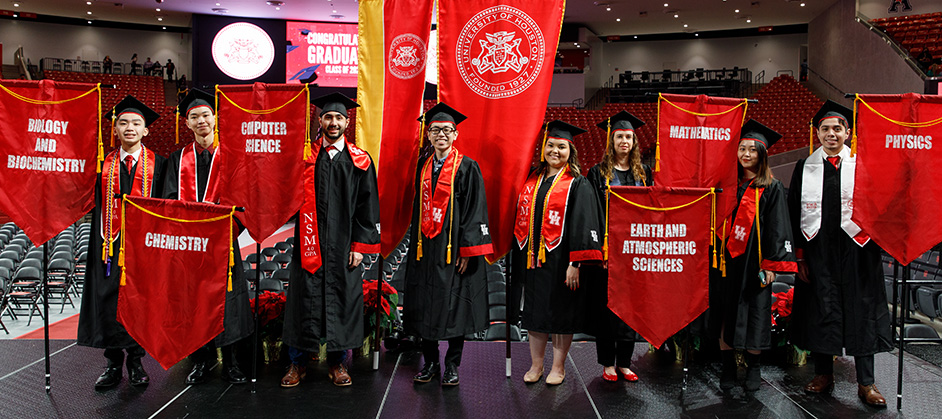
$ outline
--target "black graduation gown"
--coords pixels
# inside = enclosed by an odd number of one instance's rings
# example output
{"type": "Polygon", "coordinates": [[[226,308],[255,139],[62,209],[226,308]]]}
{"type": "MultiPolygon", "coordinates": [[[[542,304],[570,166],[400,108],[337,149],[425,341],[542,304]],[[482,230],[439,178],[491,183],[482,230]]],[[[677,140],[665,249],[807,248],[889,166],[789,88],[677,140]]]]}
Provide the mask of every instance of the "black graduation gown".
{"type": "MultiPolygon", "coordinates": [[[[77,344],[84,346],[110,349],[134,347],[138,345],[129,335],[124,327],[117,319],[117,307],[121,269],[117,264],[120,253],[120,233],[114,244],[110,275],[106,276],[107,266],[102,260],[101,214],[102,176],[107,176],[104,168],[97,178],[95,188],[95,206],[92,211],[92,216],[84,287],[77,334],[77,344]]],[[[151,197],[159,197],[164,187],[167,159],[155,153],[155,164],[151,197]]],[[[132,177],[123,164],[119,163],[121,193],[130,193],[132,185],[132,177]]],[[[140,163],[134,166],[135,174],[140,163]]]]}
{"type": "MultiPolygon", "coordinates": [[[[609,271],[600,265],[588,265],[583,267],[581,271],[580,282],[587,287],[589,316],[587,332],[598,338],[617,340],[637,340],[641,337],[608,308],[608,279],[609,271]]],[[[589,171],[587,175],[588,180],[594,188],[599,201],[599,216],[601,231],[603,238],[606,224],[605,199],[607,192],[605,178],[601,175],[600,165],[595,165],[589,171]]],[[[615,183],[614,178],[619,174],[613,173],[613,186],[621,185],[634,186],[650,186],[654,184],[650,166],[642,165],[646,178],[643,185],[637,185],[632,172],[626,172],[626,183],[621,183],[621,177],[615,183]]]]}
{"type": "MultiPolygon", "coordinates": [[[[580,269],[580,287],[574,290],[566,286],[566,272],[569,266],[571,252],[595,250],[601,259],[602,235],[599,218],[598,199],[592,186],[585,177],[579,175],[571,183],[561,243],[553,250],[545,253],[546,261],[539,267],[527,269],[527,248],[519,249],[515,243],[512,247],[512,286],[515,290],[509,303],[511,313],[516,313],[522,286],[523,300],[522,327],[528,330],[545,333],[573,334],[586,330],[587,313],[586,302],[586,283],[595,279],[583,275],[586,271],[580,269]]],[[[534,207],[541,210],[553,178],[544,180],[537,194],[534,207]]],[[[534,231],[535,243],[541,243],[542,219],[538,216],[534,216],[534,231]]]]}
{"type": "MultiPolygon", "coordinates": [[[[321,342],[326,343],[328,352],[362,347],[364,335],[362,276],[360,268],[348,269],[348,258],[354,244],[375,245],[380,244],[378,191],[375,168],[372,163],[366,171],[354,165],[347,145],[332,161],[326,151],[317,154],[315,182],[318,237],[323,264],[313,275],[302,268],[301,246],[294,246],[287,297],[283,337],[284,344],[307,351],[317,351],[321,342]]],[[[295,243],[301,243],[299,221],[294,230],[295,243]]]]}
{"type": "MultiPolygon", "coordinates": [[[[406,278],[405,289],[408,297],[403,305],[406,331],[424,339],[441,340],[478,332],[487,328],[488,315],[486,260],[480,251],[482,247],[490,247],[491,239],[487,227],[487,206],[483,179],[478,163],[465,155],[455,174],[453,186],[454,216],[450,224],[451,204],[445,212],[445,221],[439,234],[433,238],[423,237],[423,255],[421,260],[415,261],[421,225],[421,195],[417,192],[414,201],[410,235],[412,244],[406,258],[406,278]],[[456,271],[458,258],[468,254],[477,254],[470,257],[465,273],[459,275],[456,271]],[[452,255],[451,263],[446,263],[448,238],[451,237],[452,255]]],[[[421,173],[427,159],[423,159],[419,164],[415,183],[416,191],[421,191],[421,173]]],[[[432,185],[433,189],[438,176],[433,174],[432,185]]],[[[444,165],[451,164],[449,156],[444,165]]]]}
{"type": "MultiPolygon", "coordinates": [[[[224,320],[224,330],[213,340],[216,346],[226,346],[234,343],[252,334],[254,327],[253,315],[250,304],[250,297],[243,267],[240,262],[242,258],[237,236],[233,244],[234,257],[236,262],[232,268],[232,291],[226,293],[224,320]]],[[[180,159],[183,149],[172,152],[168,158],[166,178],[163,199],[179,199],[179,177],[180,159]]],[[[210,167],[197,157],[197,178],[198,195],[202,196],[206,190],[210,167]]],[[[236,218],[237,225],[240,232],[244,229],[236,218]]]]}
{"type": "Polygon", "coordinates": [[[822,218],[820,230],[812,240],[806,240],[800,229],[800,203],[804,158],[795,165],[789,192],[789,210],[797,249],[802,249],[808,266],[810,284],[796,279],[793,303],[793,326],[792,341],[800,348],[823,354],[840,355],[843,347],[849,356],[863,356],[892,350],[892,332],[883,279],[880,248],[872,240],[862,248],[841,228],[840,174],[830,163],[823,164],[822,218]]]}
{"type": "MultiPolygon", "coordinates": [[[[761,287],[759,278],[760,266],[756,239],[757,235],[754,221],[747,243],[745,253],[733,259],[725,248],[726,278],[722,277],[719,269],[710,269],[710,316],[709,327],[712,337],[719,338],[721,329],[725,326],[724,341],[734,349],[766,350],[771,348],[771,286],[761,287]]],[[[773,179],[772,183],[762,192],[756,217],[759,221],[763,266],[767,270],[775,272],[790,272],[794,267],[795,259],[793,249],[792,229],[790,224],[784,187],[779,180],[773,179]]],[[[740,185],[737,191],[736,206],[732,214],[732,220],[736,215],[744,193],[754,194],[756,189],[748,188],[748,182],[740,185]]]]}

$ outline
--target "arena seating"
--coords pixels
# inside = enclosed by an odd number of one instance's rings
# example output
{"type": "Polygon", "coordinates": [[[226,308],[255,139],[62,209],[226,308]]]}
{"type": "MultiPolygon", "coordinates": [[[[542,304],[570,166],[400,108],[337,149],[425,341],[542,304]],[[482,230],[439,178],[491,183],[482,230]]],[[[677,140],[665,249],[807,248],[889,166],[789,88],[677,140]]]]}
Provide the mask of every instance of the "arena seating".
{"type": "Polygon", "coordinates": [[[927,46],[934,59],[942,55],[942,12],[937,12],[907,16],[897,16],[870,20],[872,24],[882,30],[894,39],[904,50],[909,51],[912,56],[917,57],[922,51],[927,46]]]}

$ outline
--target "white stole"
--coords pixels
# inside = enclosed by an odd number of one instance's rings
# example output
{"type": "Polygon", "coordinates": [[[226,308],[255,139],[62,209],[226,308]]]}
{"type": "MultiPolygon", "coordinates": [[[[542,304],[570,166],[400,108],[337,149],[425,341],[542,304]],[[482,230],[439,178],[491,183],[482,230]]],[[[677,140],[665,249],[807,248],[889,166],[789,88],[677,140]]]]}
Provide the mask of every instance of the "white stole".
{"type": "MultiPolygon", "coordinates": [[[[813,239],[820,230],[822,214],[822,200],[824,163],[828,164],[823,147],[819,147],[805,162],[802,173],[802,190],[800,191],[801,209],[800,224],[801,230],[807,240],[813,239]]],[[[861,228],[852,221],[854,187],[856,166],[856,158],[850,156],[849,148],[845,146],[839,153],[840,158],[841,214],[841,227],[861,248],[870,240],[869,235],[863,232],[861,228]]]]}

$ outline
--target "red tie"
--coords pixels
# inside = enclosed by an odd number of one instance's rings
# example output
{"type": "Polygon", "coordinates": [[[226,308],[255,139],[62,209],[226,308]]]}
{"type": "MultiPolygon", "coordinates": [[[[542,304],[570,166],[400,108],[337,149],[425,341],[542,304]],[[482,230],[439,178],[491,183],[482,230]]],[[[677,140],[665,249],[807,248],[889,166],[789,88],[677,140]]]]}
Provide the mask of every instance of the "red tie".
{"type": "Polygon", "coordinates": [[[840,156],[831,156],[826,158],[834,167],[835,169],[839,169],[840,156]]]}
{"type": "Polygon", "coordinates": [[[124,160],[127,170],[129,174],[132,174],[133,172],[134,159],[132,155],[127,155],[124,160]]]}

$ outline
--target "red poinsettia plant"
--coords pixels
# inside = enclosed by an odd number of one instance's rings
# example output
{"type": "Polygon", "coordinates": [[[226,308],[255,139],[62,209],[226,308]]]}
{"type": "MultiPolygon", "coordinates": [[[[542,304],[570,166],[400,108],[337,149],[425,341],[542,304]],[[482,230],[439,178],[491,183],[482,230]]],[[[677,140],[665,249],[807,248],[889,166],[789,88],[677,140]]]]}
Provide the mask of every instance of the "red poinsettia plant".
{"type": "Polygon", "coordinates": [[[772,326],[776,326],[781,322],[786,321],[792,312],[793,296],[794,288],[790,288],[788,291],[776,293],[773,294],[776,300],[772,305],[771,309],[772,313],[772,326]]]}
{"type": "Polygon", "coordinates": [[[371,336],[375,331],[375,319],[377,310],[382,310],[383,316],[380,316],[380,324],[382,328],[390,329],[396,313],[392,312],[398,304],[398,294],[397,290],[385,281],[368,280],[364,278],[363,283],[363,291],[364,311],[366,334],[371,336]],[[381,283],[381,288],[382,296],[377,304],[377,288],[379,283],[381,283]]]}
{"type": "MultiPolygon", "coordinates": [[[[260,292],[257,299],[259,303],[257,312],[261,326],[261,337],[279,338],[282,333],[286,300],[286,296],[282,293],[267,291],[260,292]]],[[[256,298],[250,299],[250,306],[254,313],[256,309],[256,298]]]]}

